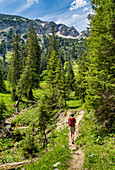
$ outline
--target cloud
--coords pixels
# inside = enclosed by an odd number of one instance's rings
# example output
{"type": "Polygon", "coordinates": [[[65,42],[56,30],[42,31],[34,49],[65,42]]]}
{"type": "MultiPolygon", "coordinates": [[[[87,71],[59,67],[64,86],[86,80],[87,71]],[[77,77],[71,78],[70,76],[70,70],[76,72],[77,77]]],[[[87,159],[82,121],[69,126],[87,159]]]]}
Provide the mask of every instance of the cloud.
{"type": "Polygon", "coordinates": [[[70,11],[72,11],[85,6],[89,3],[86,2],[86,0],[74,0],[71,4],[70,11]]]}
{"type": "Polygon", "coordinates": [[[13,12],[17,14],[18,14],[29,8],[31,5],[32,4],[29,3],[25,4],[21,6],[17,9],[13,12]]]}
{"type": "Polygon", "coordinates": [[[83,12],[88,11],[90,9],[86,7],[83,9],[83,12]]]}
{"type": "Polygon", "coordinates": [[[73,14],[72,17],[74,20],[78,18],[79,17],[81,16],[77,14],[73,14]]]}
{"type": "Polygon", "coordinates": [[[36,2],[36,3],[40,2],[37,0],[27,0],[27,2],[28,3],[24,4],[14,11],[14,13],[18,14],[24,11],[30,7],[36,2]]]}
{"type": "Polygon", "coordinates": [[[69,10],[69,12],[58,14],[51,15],[47,15],[43,17],[40,17],[38,18],[44,21],[53,21],[57,23],[55,24],[64,24],[70,27],[73,26],[77,29],[76,30],[80,32],[86,29],[87,23],[87,19],[86,15],[87,15],[86,13],[81,15],[82,14],[78,14],[74,13],[72,14],[69,10]]]}
{"type": "Polygon", "coordinates": [[[38,3],[38,0],[26,0],[29,2],[27,3],[33,4],[34,2],[38,3]]]}

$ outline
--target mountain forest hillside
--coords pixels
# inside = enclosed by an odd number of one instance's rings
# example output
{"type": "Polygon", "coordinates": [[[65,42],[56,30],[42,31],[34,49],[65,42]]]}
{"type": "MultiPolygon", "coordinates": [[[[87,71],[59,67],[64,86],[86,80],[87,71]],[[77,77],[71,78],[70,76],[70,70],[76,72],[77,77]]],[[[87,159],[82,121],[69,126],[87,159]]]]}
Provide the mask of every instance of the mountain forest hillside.
{"type": "Polygon", "coordinates": [[[7,76],[8,70],[9,68],[10,58],[13,48],[13,41],[16,34],[19,35],[20,39],[20,49],[22,53],[24,49],[26,41],[27,41],[28,37],[28,30],[32,22],[34,29],[35,27],[36,36],[37,34],[39,44],[41,48],[41,67],[40,72],[41,72],[46,69],[47,62],[48,58],[48,50],[49,42],[51,31],[51,27],[54,26],[56,33],[56,37],[59,51],[61,60],[63,64],[67,61],[70,56],[73,60],[77,60],[81,52],[85,49],[86,49],[84,36],[82,36],[85,33],[81,33],[81,37],[80,35],[78,38],[79,33],[74,29],[76,28],[70,28],[62,24],[58,25],[57,25],[53,22],[46,22],[38,20],[39,19],[34,20],[30,20],[19,16],[9,15],[0,14],[0,57],[3,61],[5,66],[5,68],[3,68],[5,76],[6,78],[7,76]]]}
{"type": "Polygon", "coordinates": [[[114,141],[115,137],[115,95],[114,91],[115,85],[115,27],[114,19],[115,15],[114,10],[115,3],[113,0],[109,1],[105,0],[101,1],[97,1],[91,0],[91,5],[94,13],[88,15],[89,22],[88,31],[84,31],[89,34],[84,37],[76,37],[80,34],[72,27],[70,28],[62,24],[57,25],[53,22],[45,22],[37,19],[33,21],[19,16],[0,14],[0,170],[7,169],[43,170],[56,169],[64,170],[77,168],[85,170],[115,170],[115,157],[114,153],[115,149],[114,141]],[[72,144],[71,138],[69,133],[68,118],[71,113],[74,113],[76,120],[75,144],[72,144]]]}

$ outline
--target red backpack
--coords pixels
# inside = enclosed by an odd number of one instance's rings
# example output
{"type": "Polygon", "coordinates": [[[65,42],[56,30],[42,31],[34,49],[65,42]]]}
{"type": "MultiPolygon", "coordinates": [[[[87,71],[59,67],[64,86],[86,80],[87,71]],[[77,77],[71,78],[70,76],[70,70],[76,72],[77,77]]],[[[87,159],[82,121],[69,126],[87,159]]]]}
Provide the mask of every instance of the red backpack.
{"type": "Polygon", "coordinates": [[[71,117],[69,119],[69,125],[70,127],[74,127],[74,119],[75,118],[71,117]]]}

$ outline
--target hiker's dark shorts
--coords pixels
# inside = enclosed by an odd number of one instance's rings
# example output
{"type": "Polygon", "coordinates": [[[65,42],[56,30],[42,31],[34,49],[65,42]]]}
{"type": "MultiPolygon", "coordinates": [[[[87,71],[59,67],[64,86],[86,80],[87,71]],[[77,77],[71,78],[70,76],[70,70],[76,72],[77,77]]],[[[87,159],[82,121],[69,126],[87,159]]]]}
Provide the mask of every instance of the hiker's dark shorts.
{"type": "Polygon", "coordinates": [[[69,127],[71,132],[75,132],[75,126],[73,127],[69,127]]]}

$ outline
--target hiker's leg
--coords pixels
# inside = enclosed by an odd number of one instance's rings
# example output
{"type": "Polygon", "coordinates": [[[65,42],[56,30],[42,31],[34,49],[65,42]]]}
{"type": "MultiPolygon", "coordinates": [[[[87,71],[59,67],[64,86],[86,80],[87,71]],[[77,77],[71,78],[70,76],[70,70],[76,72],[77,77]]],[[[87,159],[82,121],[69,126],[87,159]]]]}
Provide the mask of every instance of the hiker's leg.
{"type": "Polygon", "coordinates": [[[71,132],[71,139],[72,137],[72,130],[71,132]]]}
{"type": "Polygon", "coordinates": [[[72,140],[74,136],[73,137],[74,133],[72,131],[72,140]]]}

